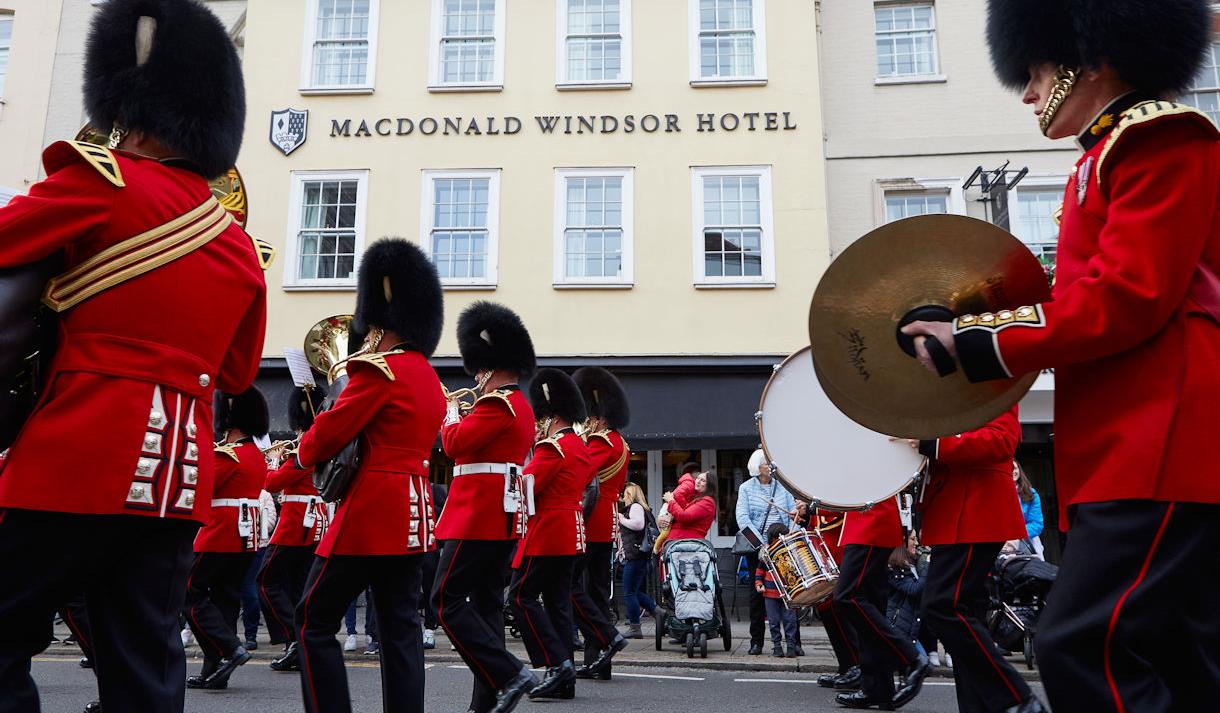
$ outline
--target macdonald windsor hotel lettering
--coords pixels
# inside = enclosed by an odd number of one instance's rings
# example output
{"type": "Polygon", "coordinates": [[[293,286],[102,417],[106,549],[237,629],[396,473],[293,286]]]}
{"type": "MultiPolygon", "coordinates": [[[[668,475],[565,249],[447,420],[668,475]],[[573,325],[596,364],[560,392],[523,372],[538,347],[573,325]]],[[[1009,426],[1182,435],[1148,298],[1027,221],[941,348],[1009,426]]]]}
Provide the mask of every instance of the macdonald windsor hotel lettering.
{"type": "Polygon", "coordinates": [[[486,136],[515,135],[526,131],[549,135],[680,133],[686,131],[701,133],[721,133],[796,130],[797,124],[790,111],[777,112],[699,113],[684,119],[677,114],[573,115],[536,115],[532,117],[503,116],[464,117],[456,116],[426,117],[385,117],[373,119],[342,118],[330,120],[330,137],[355,138],[401,136],[486,136]]]}

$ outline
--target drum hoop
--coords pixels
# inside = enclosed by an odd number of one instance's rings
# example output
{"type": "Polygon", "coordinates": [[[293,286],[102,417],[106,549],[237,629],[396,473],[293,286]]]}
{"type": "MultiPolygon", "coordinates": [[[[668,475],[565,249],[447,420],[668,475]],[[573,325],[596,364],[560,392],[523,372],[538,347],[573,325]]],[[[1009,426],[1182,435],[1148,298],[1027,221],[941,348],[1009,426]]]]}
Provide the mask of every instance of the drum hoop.
{"type": "MultiPolygon", "coordinates": [[[[808,502],[809,506],[840,512],[859,512],[866,511],[875,505],[897,496],[908,489],[915,481],[919,471],[913,474],[897,489],[886,496],[867,504],[861,505],[854,504],[850,505],[833,503],[816,498],[802,488],[797,486],[787,478],[779,468],[775,468],[772,477],[776,477],[790,492],[808,502]]],[[[786,357],[773,368],[773,372],[763,390],[757,411],[757,428],[762,449],[769,463],[774,461],[768,448],[762,426],[767,396],[777,376],[789,362],[803,356],[813,361],[812,346],[807,345],[786,357]]],[[[837,401],[827,392],[827,398],[837,405],[837,401]]],[[[820,387],[826,392],[825,383],[820,383],[820,387]]],[[[814,361],[815,377],[817,368],[814,361]]]]}

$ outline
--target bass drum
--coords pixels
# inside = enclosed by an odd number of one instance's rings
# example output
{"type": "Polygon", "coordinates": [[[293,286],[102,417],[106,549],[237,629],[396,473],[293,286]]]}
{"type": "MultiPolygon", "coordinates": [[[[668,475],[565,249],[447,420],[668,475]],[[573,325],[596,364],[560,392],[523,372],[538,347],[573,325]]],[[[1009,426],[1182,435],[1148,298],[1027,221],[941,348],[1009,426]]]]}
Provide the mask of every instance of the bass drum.
{"type": "Polygon", "coordinates": [[[834,405],[817,376],[810,346],[791,355],[778,366],[764,389],[757,418],[762,446],[778,477],[793,494],[817,507],[841,510],[861,510],[895,495],[908,487],[922,468],[925,458],[902,441],[890,441],[888,436],[870,430],[849,419],[834,405]]]}

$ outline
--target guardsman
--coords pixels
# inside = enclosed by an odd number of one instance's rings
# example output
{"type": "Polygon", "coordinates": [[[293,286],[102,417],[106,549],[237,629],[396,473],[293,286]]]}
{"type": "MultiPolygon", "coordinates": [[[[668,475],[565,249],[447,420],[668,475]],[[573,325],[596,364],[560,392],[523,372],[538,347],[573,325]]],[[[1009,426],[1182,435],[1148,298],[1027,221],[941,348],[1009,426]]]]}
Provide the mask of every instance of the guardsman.
{"type": "Polygon", "coordinates": [[[236,635],[236,625],[241,603],[240,589],[258,548],[258,539],[261,528],[259,497],[267,472],[266,460],[253,439],[267,435],[269,420],[265,399],[256,386],[236,395],[217,393],[215,413],[216,432],[223,435],[223,441],[215,447],[215,471],[211,517],[195,538],[195,560],[188,576],[186,602],[183,614],[204,654],[203,666],[199,675],[187,678],[187,688],[225,689],[232,672],[251,658],[236,635]]]}
{"type": "Polygon", "coordinates": [[[359,271],[354,331],[366,334],[363,350],[346,361],[348,381],[331,408],[319,415],[301,439],[293,464],[302,472],[332,458],[358,438],[360,458],[355,472],[341,497],[333,519],[322,536],[295,615],[304,704],[307,713],[350,713],[351,704],[341,647],[335,636],[348,605],[363,590],[371,587],[379,634],[383,708],[386,713],[421,713],[424,709],[424,670],[421,626],[418,615],[424,553],[436,548],[427,459],[445,413],[442,385],[428,361],[439,340],[443,323],[442,292],[433,262],[415,244],[394,237],[375,242],[364,254],[359,271]]]}
{"type": "Polygon", "coordinates": [[[196,530],[210,518],[213,474],[212,390],[241,393],[254,381],[261,356],[265,315],[265,285],[260,250],[214,199],[207,181],[227,173],[236,158],[244,129],[245,103],[240,61],[223,24],[200,3],[187,0],[112,0],[96,8],[84,59],[84,100],[92,125],[110,135],[112,149],[74,142],[56,142],[43,153],[47,177],[0,210],[0,269],[21,266],[61,254],[68,274],[55,281],[47,298],[58,314],[59,349],[51,363],[41,401],[0,465],[0,709],[25,712],[38,709],[37,691],[29,672],[30,657],[44,647],[53,611],[66,593],[84,591],[92,617],[100,697],[106,709],[178,713],[184,704],[186,668],[178,627],[196,530]],[[137,264],[130,259],[134,249],[146,257],[137,264]]]}
{"type": "Polygon", "coordinates": [[[905,539],[897,499],[889,498],[864,511],[845,513],[840,540],[842,558],[839,562],[839,577],[833,596],[835,611],[857,635],[860,675],[859,690],[837,694],[836,702],[848,708],[867,708],[875,706],[887,709],[900,707],[917,695],[930,667],[927,656],[919,653],[912,642],[899,635],[890,624],[885,614],[889,591],[887,561],[894,548],[902,546],[905,539]],[[902,688],[894,692],[894,671],[902,673],[902,688]]]}
{"type": "Polygon", "coordinates": [[[1213,663],[1220,646],[1220,589],[1198,585],[1199,573],[1213,571],[1220,526],[1220,456],[1215,406],[1220,400],[1220,153],[1220,133],[1204,112],[1168,100],[1192,84],[1211,42],[1212,5],[1204,0],[992,0],[988,27],[993,63],[1003,84],[1023,92],[1048,139],[1074,138],[1084,151],[1068,179],[1063,203],[1052,301],[988,314],[961,315],[953,323],[908,325],[908,334],[935,336],[959,361],[968,379],[981,381],[1055,368],[1055,471],[1061,528],[1071,529],[1059,575],[1040,621],[1035,645],[1050,705],[1057,710],[1163,712],[1217,701],[1220,671],[1213,663]]]}
{"type": "MultiPolygon", "coordinates": [[[[821,619],[835,655],[838,668],[836,673],[821,674],[817,680],[819,686],[841,690],[852,690],[859,687],[860,673],[858,650],[859,646],[855,632],[835,608],[833,597],[827,597],[815,607],[821,619]]],[[[843,549],[840,538],[846,513],[818,508],[809,510],[812,514],[809,524],[822,538],[836,564],[843,562],[843,549]]]]}
{"type": "Polygon", "coordinates": [[[1026,683],[993,646],[983,617],[988,605],[987,579],[1005,541],[1025,538],[1024,520],[1011,475],[1013,458],[1022,433],[1016,406],[979,429],[948,438],[909,442],[930,460],[929,476],[919,506],[923,516],[919,542],[932,548],[922,602],[923,617],[953,658],[956,696],[960,713],[987,713],[1026,705],[1025,711],[1043,710],[1026,683]]]}
{"type": "Polygon", "coordinates": [[[516,313],[500,305],[480,300],[466,309],[458,320],[457,339],[466,372],[476,378],[481,393],[466,415],[456,399],[450,400],[441,439],[446,454],[455,461],[454,476],[436,534],[443,544],[432,593],[438,621],[475,677],[470,709],[478,713],[511,710],[537,682],[532,672],[505,647],[503,612],[504,594],[514,547],[525,530],[529,504],[521,475],[525,461],[534,442],[534,414],[517,381],[532,374],[536,366],[535,351],[528,332],[516,313]]]}
{"type": "Polygon", "coordinates": [[[533,666],[546,668],[545,680],[529,691],[530,698],[572,699],[575,694],[576,673],[571,656],[572,606],[571,593],[575,562],[586,551],[586,532],[581,504],[582,496],[595,471],[584,441],[572,428],[584,420],[587,411],[579,388],[570,376],[555,368],[540,369],[530,382],[529,397],[537,422],[537,442],[524,474],[532,483],[536,514],[529,520],[527,533],[517,549],[508,600],[533,666]]]}
{"type": "MultiPolygon", "coordinates": [[[[583,367],[573,374],[589,412],[582,435],[586,440],[590,459],[595,469],[599,483],[599,495],[590,520],[586,525],[587,550],[584,556],[577,559],[572,587],[574,593],[581,592],[597,607],[606,623],[614,620],[611,598],[612,555],[615,545],[618,521],[618,503],[627,480],[630,449],[620,432],[629,423],[630,413],[626,394],[620,382],[612,373],[601,367],[583,367]]],[[[584,662],[586,667],[593,663],[607,647],[599,643],[600,633],[585,617],[577,615],[577,624],[585,641],[584,662]]],[[[609,681],[612,667],[607,663],[598,677],[609,681]]]]}
{"type": "MultiPolygon", "coordinates": [[[[297,671],[300,667],[293,611],[303,592],[316,547],[329,523],[329,508],[321,499],[313,481],[313,469],[299,469],[295,467],[295,449],[285,454],[285,462],[268,474],[262,489],[272,493],[280,493],[280,513],[267,553],[257,576],[259,599],[272,643],[285,645],[284,653],[269,664],[273,671],[297,671]]],[[[289,396],[287,409],[290,426],[299,438],[312,425],[323,395],[316,390],[294,387],[289,396]]]]}

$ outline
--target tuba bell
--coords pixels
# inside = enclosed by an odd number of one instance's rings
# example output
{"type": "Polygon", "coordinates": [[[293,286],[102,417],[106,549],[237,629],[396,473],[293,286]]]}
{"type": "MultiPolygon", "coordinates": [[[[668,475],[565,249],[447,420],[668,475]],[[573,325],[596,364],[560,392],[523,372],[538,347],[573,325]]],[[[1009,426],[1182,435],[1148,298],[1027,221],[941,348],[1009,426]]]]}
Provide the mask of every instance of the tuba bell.
{"type": "Polygon", "coordinates": [[[324,318],[313,325],[307,333],[304,342],[304,353],[311,367],[318,373],[327,377],[328,383],[332,384],[345,376],[345,364],[350,359],[373,351],[380,342],[384,332],[380,329],[375,329],[368,334],[359,350],[349,353],[353,330],[353,314],[340,314],[324,318]]]}

